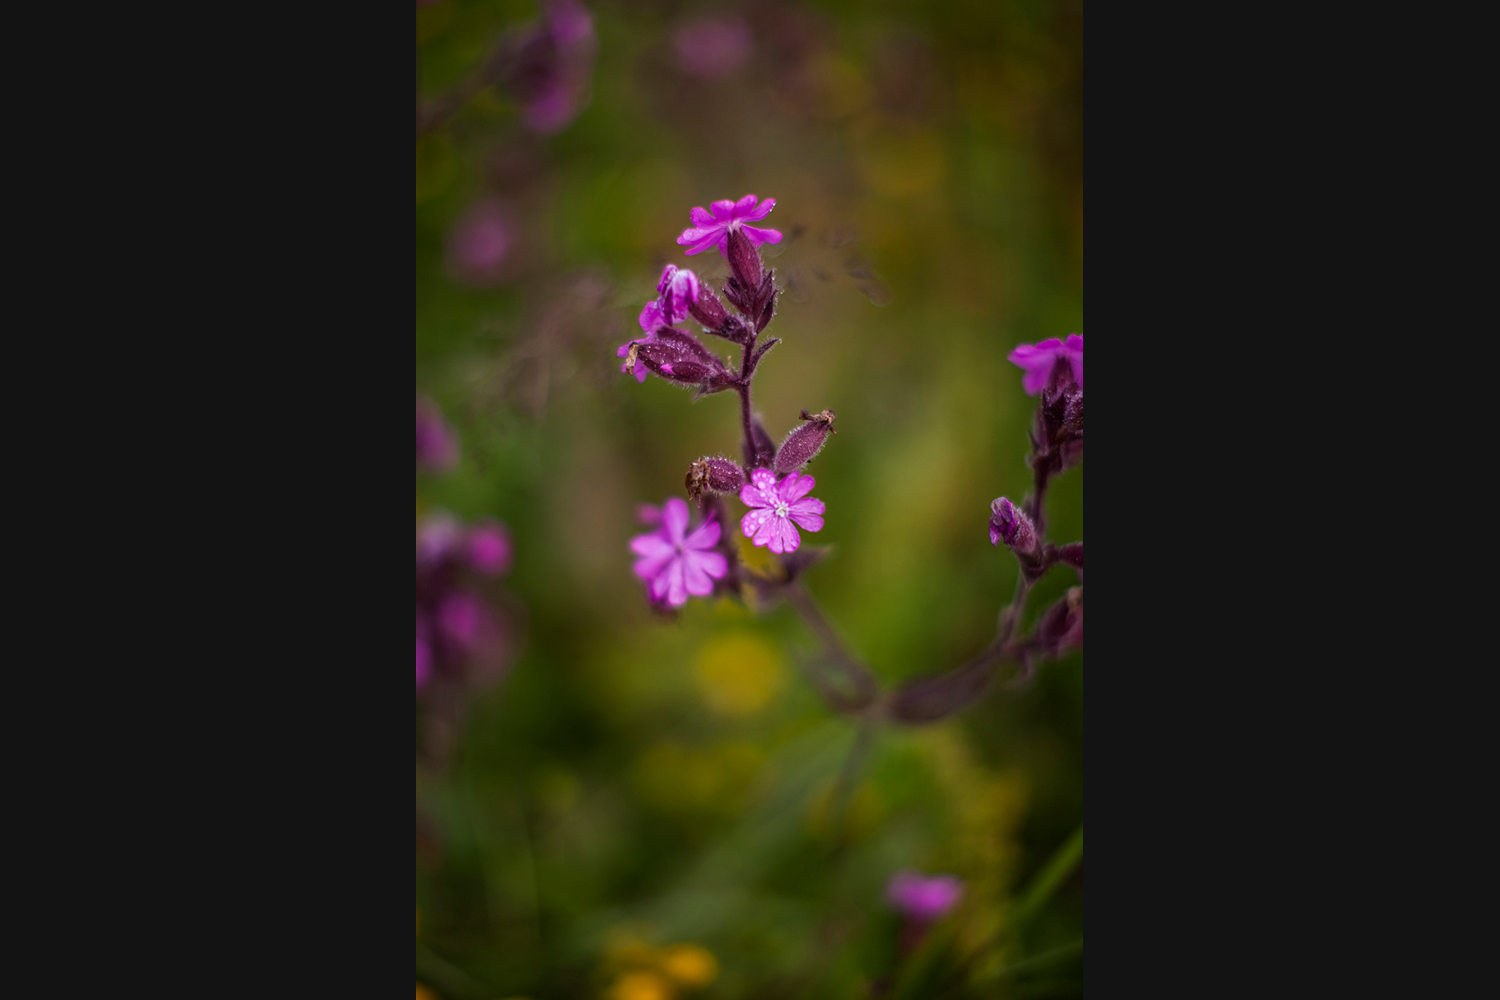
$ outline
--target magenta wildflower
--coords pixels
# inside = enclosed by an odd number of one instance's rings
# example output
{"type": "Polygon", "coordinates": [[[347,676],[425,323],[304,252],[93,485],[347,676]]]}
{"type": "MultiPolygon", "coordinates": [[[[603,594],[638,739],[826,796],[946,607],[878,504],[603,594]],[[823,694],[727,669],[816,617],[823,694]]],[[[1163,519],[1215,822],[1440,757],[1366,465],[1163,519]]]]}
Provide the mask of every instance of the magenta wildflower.
{"type": "Polygon", "coordinates": [[[926,924],[936,921],[956,905],[963,896],[965,883],[953,875],[924,876],[917,872],[906,870],[894,874],[887,885],[887,900],[896,909],[915,922],[926,924]]]}
{"type": "Polygon", "coordinates": [[[646,582],[651,599],[675,607],[685,604],[689,595],[704,596],[712,592],[714,579],[722,578],[727,572],[728,565],[724,555],[714,549],[722,531],[718,521],[709,519],[689,534],[689,512],[687,504],[679,498],[669,498],[661,511],[661,525],[657,531],[636,537],[631,542],[631,550],[641,558],[632,567],[637,576],[646,582]]]}
{"type": "Polygon", "coordinates": [[[743,18],[732,16],[717,18],[702,18],[683,25],[674,34],[673,43],[679,67],[688,75],[702,79],[711,79],[729,76],[741,70],[747,63],[752,53],[753,41],[750,28],[743,18]]]}
{"type": "Polygon", "coordinates": [[[1083,336],[1078,334],[1069,334],[1064,342],[1053,337],[1036,345],[1020,345],[1008,355],[1008,360],[1026,371],[1022,385],[1028,395],[1038,395],[1046,385],[1055,365],[1065,359],[1071,367],[1074,379],[1081,388],[1083,381],[1083,336]]]}
{"type": "MultiPolygon", "coordinates": [[[[686,318],[691,308],[700,298],[700,282],[694,272],[668,264],[657,285],[658,298],[647,303],[638,317],[639,324],[647,335],[627,342],[617,349],[617,357],[626,359],[622,364],[621,373],[629,373],[630,363],[629,356],[632,345],[656,342],[656,332],[686,318]]],[[[634,373],[638,382],[644,382],[648,372],[644,365],[636,364],[634,373]]]]}
{"type": "Polygon", "coordinates": [[[700,207],[692,208],[689,215],[694,227],[686,230],[677,238],[677,244],[687,246],[686,255],[695,255],[714,245],[727,260],[728,233],[733,229],[740,231],[756,248],[765,243],[778,244],[783,238],[780,231],[749,226],[743,223],[763,220],[777,204],[774,198],[767,198],[757,204],[755,194],[748,194],[737,202],[723,200],[712,202],[711,213],[700,207]]]}
{"type": "Polygon", "coordinates": [[[508,207],[498,199],[484,198],[471,205],[456,222],[448,237],[447,253],[450,274],[457,280],[469,285],[482,286],[502,281],[510,270],[506,266],[513,258],[517,242],[516,229],[508,207]]]}
{"type": "Polygon", "coordinates": [[[510,567],[512,555],[512,546],[509,533],[503,525],[493,520],[487,520],[470,529],[467,538],[467,554],[470,565],[482,575],[493,576],[505,573],[510,567]]]}
{"type": "Polygon", "coordinates": [[[813,477],[795,472],[785,476],[778,484],[771,470],[760,468],[751,473],[751,482],[740,490],[740,500],[752,509],[742,519],[742,532],[756,547],[769,546],[770,552],[779,554],[795,552],[802,542],[796,524],[811,532],[820,531],[824,524],[825,504],[820,500],[807,496],[816,483],[813,477]]]}

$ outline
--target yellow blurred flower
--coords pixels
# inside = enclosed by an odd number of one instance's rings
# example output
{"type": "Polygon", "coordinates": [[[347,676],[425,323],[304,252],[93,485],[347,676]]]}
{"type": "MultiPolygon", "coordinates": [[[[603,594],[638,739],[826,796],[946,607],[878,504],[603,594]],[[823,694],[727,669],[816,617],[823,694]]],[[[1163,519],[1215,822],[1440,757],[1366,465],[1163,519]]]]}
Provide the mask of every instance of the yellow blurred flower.
{"type": "Polygon", "coordinates": [[[415,989],[416,1000],[441,1000],[440,996],[433,990],[417,982],[415,989]]]}
{"type": "Polygon", "coordinates": [[[608,1000],[671,1000],[674,992],[671,983],[658,974],[648,971],[632,971],[621,975],[608,992],[608,1000]]]}
{"type": "Polygon", "coordinates": [[[701,946],[684,943],[666,948],[661,961],[662,968],[676,981],[689,988],[705,986],[714,981],[718,973],[718,964],[713,954],[701,946]]]}
{"type": "Polygon", "coordinates": [[[747,715],[762,710],[782,686],[781,658],[779,649],[764,637],[752,632],[730,632],[713,636],[700,650],[695,668],[695,676],[704,699],[715,712],[725,715],[747,715]]]}

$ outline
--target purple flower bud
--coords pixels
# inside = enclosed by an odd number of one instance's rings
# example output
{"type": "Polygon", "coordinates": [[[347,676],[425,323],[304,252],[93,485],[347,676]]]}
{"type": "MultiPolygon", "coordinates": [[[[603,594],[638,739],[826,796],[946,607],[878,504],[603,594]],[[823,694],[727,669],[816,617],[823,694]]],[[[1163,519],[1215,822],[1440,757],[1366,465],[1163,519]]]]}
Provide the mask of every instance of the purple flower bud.
{"type": "Polygon", "coordinates": [[[1083,643],[1083,588],[1079,586],[1069,589],[1066,596],[1044,612],[1036,627],[1036,640],[1042,651],[1049,656],[1058,657],[1071,648],[1081,647],[1083,643]]]}
{"type": "Polygon", "coordinates": [[[470,529],[467,540],[467,554],[470,565],[477,571],[486,576],[495,576],[507,572],[511,565],[512,545],[509,533],[503,525],[491,519],[470,529]]]}
{"type": "Polygon", "coordinates": [[[429,398],[418,396],[416,403],[416,463],[437,471],[442,471],[451,468],[458,460],[459,448],[457,439],[436,405],[429,398]]]}
{"type": "Polygon", "coordinates": [[[678,65],[685,74],[701,79],[712,79],[730,76],[742,69],[748,62],[753,50],[753,41],[749,25],[740,17],[731,15],[719,18],[703,18],[685,24],[674,33],[673,43],[678,65]]]}
{"type": "Polygon", "coordinates": [[[785,474],[800,468],[808,462],[819,452],[834,429],[834,412],[826,409],[817,414],[811,414],[805,410],[801,411],[802,419],[807,422],[792,430],[776,453],[774,469],[778,474],[785,474]]]}
{"type": "MultiPolygon", "coordinates": [[[[718,333],[723,330],[729,317],[721,302],[708,284],[704,282],[699,284],[697,298],[689,307],[689,313],[711,332],[718,333]]],[[[728,338],[737,341],[738,337],[732,336],[728,338]]]]}
{"type": "Polygon", "coordinates": [[[738,227],[730,227],[727,232],[727,258],[733,274],[744,288],[759,291],[764,279],[764,274],[761,257],[758,251],[743,234],[738,227]]]}
{"type": "Polygon", "coordinates": [[[1034,525],[1024,511],[1002,496],[991,502],[992,516],[989,522],[989,530],[992,546],[997,545],[1003,540],[1010,548],[1023,555],[1032,555],[1038,546],[1034,525]]]}
{"type": "MultiPolygon", "coordinates": [[[[636,361],[645,365],[648,370],[667,380],[683,384],[702,384],[714,377],[727,374],[718,357],[710,352],[692,335],[680,330],[668,327],[655,332],[656,340],[636,343],[629,348],[636,361]]],[[[632,363],[628,355],[627,367],[632,363]]]]}
{"type": "Polygon", "coordinates": [[[774,464],[776,452],[776,445],[757,415],[752,420],[752,435],[756,448],[755,453],[749,453],[747,444],[741,446],[746,449],[746,465],[753,468],[758,467],[769,468],[774,464]]]}
{"type": "Polygon", "coordinates": [[[739,493],[746,481],[743,470],[729,459],[718,456],[699,458],[693,463],[684,481],[691,499],[696,501],[703,493],[739,493]]]}
{"type": "Polygon", "coordinates": [[[964,893],[964,882],[951,874],[926,877],[915,871],[906,870],[895,873],[888,883],[886,893],[889,904],[914,921],[925,924],[935,922],[953,908],[961,899],[964,893]]]}

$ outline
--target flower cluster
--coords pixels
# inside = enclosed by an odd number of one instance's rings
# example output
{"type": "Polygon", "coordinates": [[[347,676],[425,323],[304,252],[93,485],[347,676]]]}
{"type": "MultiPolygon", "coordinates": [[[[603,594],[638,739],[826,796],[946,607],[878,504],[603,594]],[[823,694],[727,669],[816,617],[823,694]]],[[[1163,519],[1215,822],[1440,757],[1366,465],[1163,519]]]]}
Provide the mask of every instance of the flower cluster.
{"type": "MultiPolygon", "coordinates": [[[[743,462],[707,455],[692,463],[684,482],[700,513],[700,525],[690,531],[688,505],[673,498],[659,511],[649,508],[658,530],[635,538],[630,547],[640,558],[634,566],[654,607],[676,608],[692,596],[738,592],[741,580],[737,550],[722,537],[722,525],[729,523],[721,496],[736,496],[750,510],[740,518],[740,531],[753,545],[785,557],[797,552],[802,543],[801,531],[817,532],[823,528],[824,502],[809,496],[816,480],[800,472],[833,434],[834,412],[801,413],[802,422],[778,446],[751,407],[751,385],[760,363],[779,340],[759,338],[773,317],[778,293],[773,271],[764,267],[759,247],[782,241],[781,232],[746,224],[764,220],[775,206],[775,199],[758,200],[752,193],[737,201],[723,200],[689,212],[693,225],[676,240],[691,256],[715,246],[730,264],[731,275],[718,290],[692,271],[668,264],[658,281],[655,298],[645,304],[637,319],[643,335],[620,345],[621,371],[644,383],[648,374],[697,389],[698,396],[733,390],[740,398],[743,462]],[[724,361],[690,331],[677,326],[691,316],[703,333],[728,340],[742,348],[738,364],[724,361]]],[[[782,583],[789,581],[800,563],[783,563],[782,583]]]]}
{"type": "Polygon", "coordinates": [[[597,46],[591,14],[576,0],[553,0],[545,7],[543,23],[517,37],[506,82],[521,101],[523,119],[530,130],[544,134],[556,133],[570,123],[587,104],[590,77],[597,46]]]}
{"type": "Polygon", "coordinates": [[[449,515],[440,513],[425,520],[418,528],[416,543],[416,686],[418,693],[438,683],[481,688],[500,680],[512,654],[512,626],[507,614],[483,593],[482,581],[503,576],[511,566],[512,545],[509,533],[500,522],[488,519],[466,527],[449,515]]]}

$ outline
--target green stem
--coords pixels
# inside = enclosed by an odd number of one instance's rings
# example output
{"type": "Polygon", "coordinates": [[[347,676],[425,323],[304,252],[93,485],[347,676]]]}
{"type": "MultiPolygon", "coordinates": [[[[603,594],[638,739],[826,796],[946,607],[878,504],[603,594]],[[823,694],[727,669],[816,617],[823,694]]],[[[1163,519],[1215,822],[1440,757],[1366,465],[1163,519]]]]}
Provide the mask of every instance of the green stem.
{"type": "Polygon", "coordinates": [[[1083,851],[1083,827],[1081,823],[1079,828],[1060,846],[1026,890],[1012,915],[1012,924],[1019,927],[1035,916],[1082,860],[1083,851]]]}

